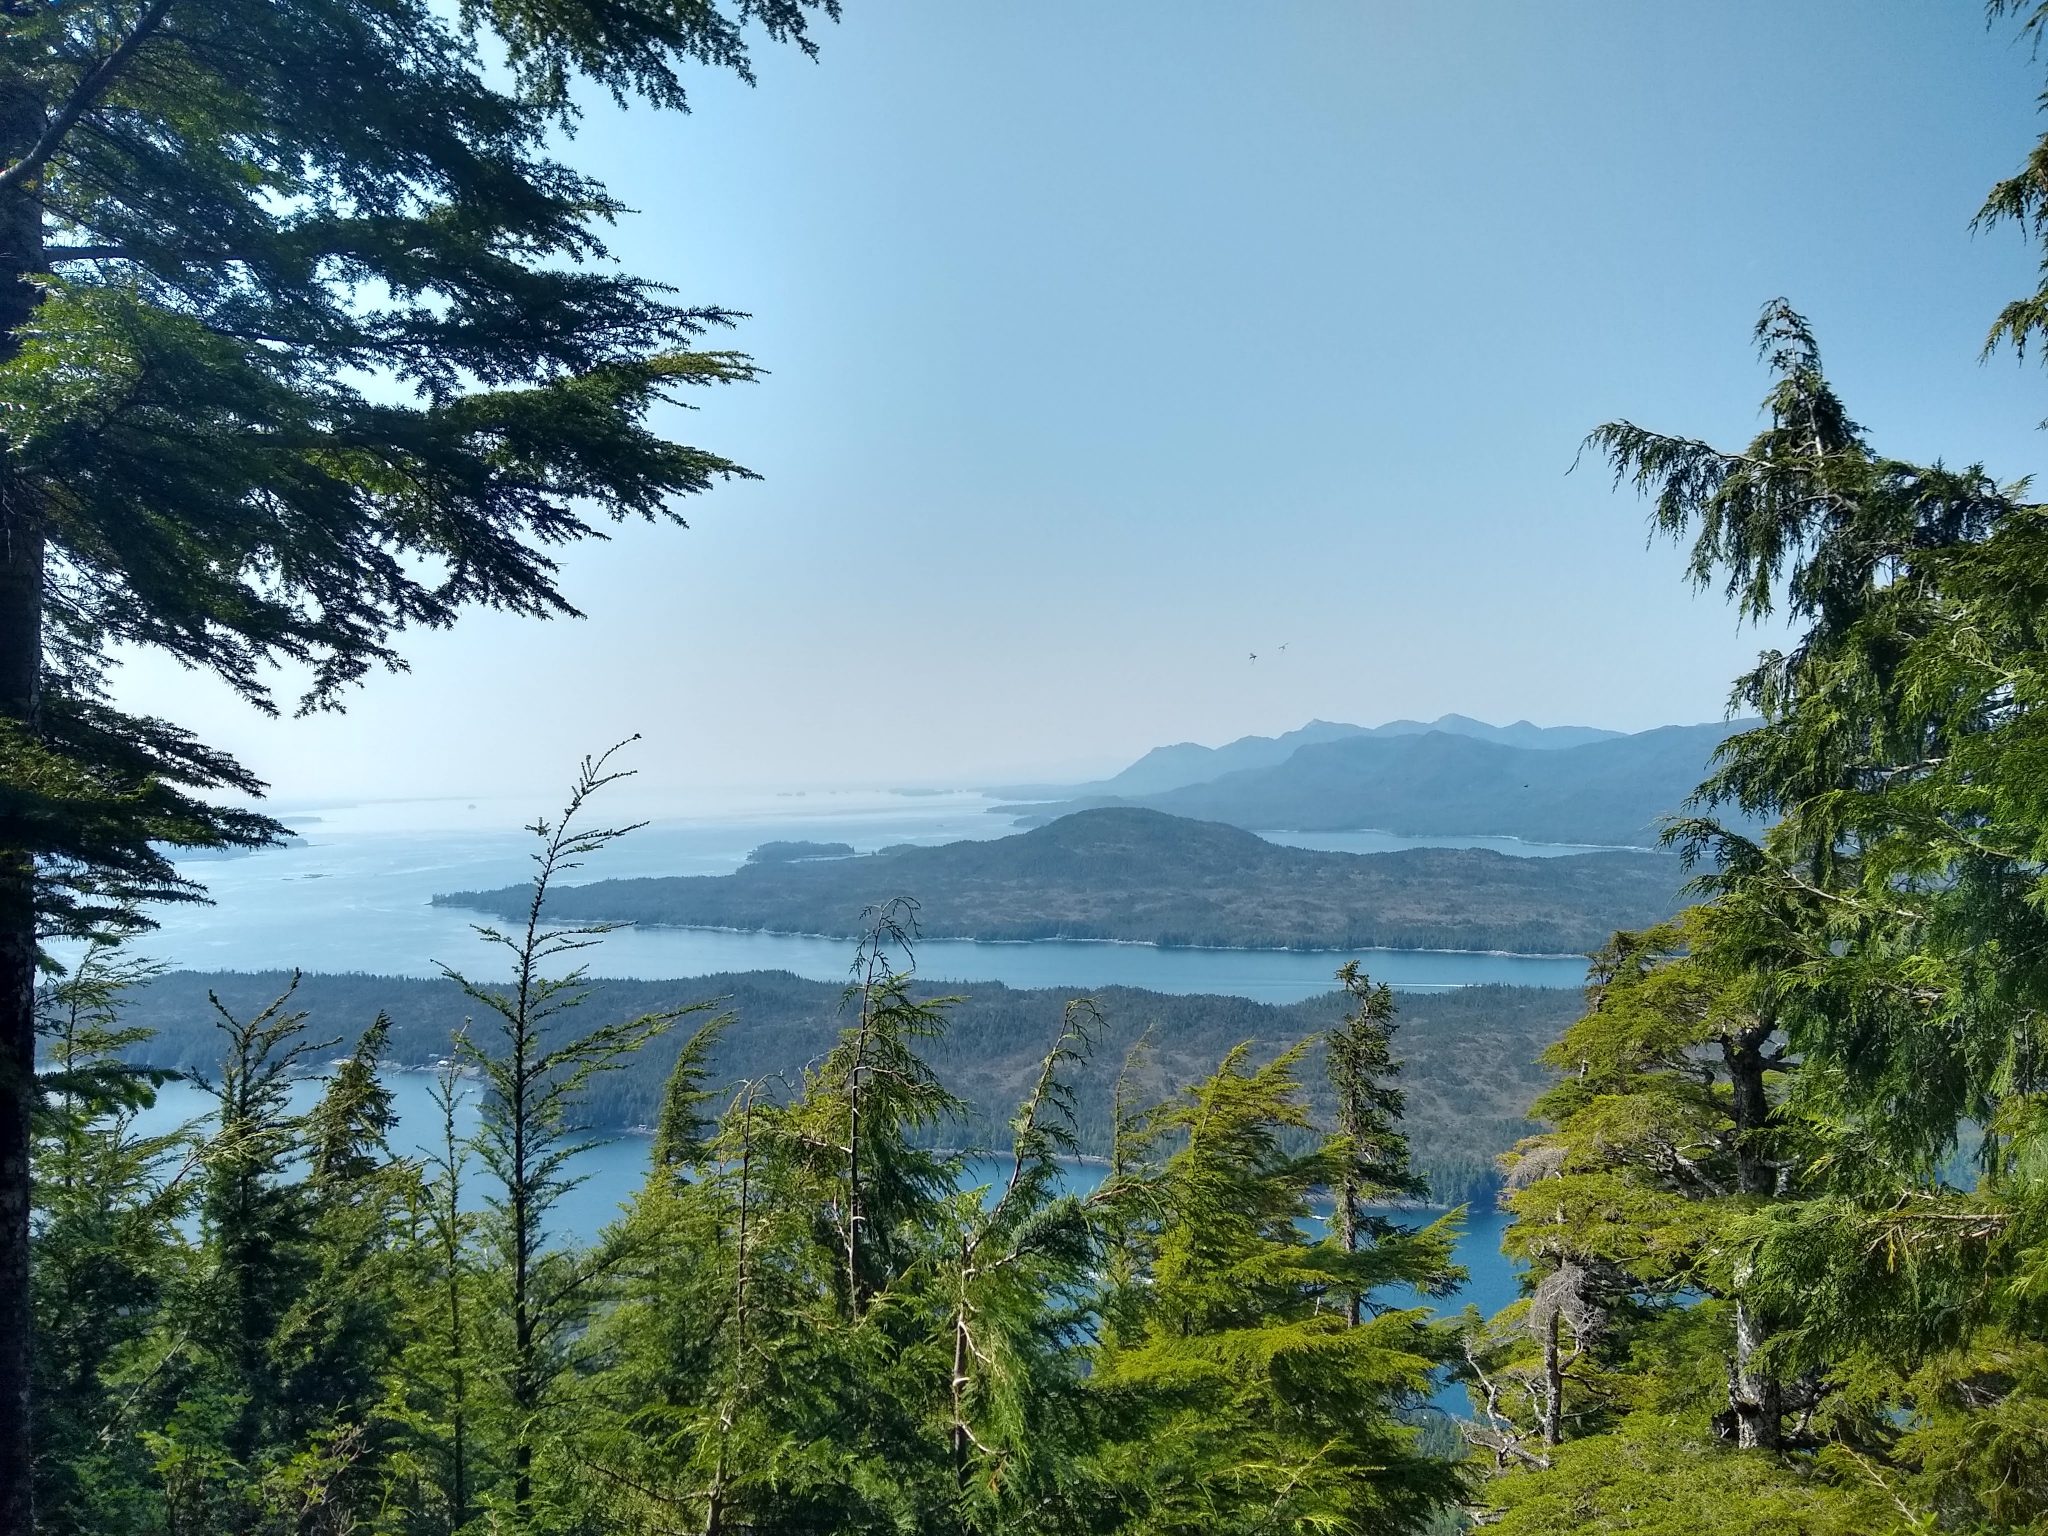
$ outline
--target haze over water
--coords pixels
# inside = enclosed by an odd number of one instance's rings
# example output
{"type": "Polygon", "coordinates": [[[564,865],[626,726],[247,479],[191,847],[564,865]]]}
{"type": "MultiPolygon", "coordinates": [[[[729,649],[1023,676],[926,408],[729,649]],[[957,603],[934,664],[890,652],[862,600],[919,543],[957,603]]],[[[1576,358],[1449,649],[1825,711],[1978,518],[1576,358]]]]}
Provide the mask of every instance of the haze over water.
{"type": "MultiPolygon", "coordinates": [[[[280,969],[432,976],[443,963],[487,976],[493,962],[472,931],[479,915],[428,904],[438,892],[503,886],[530,879],[533,837],[517,827],[533,813],[528,805],[440,800],[349,805],[282,814],[304,843],[187,866],[212,894],[213,905],[161,911],[162,927],[139,947],[179,969],[248,971],[280,969]]],[[[976,792],[910,795],[878,791],[831,791],[738,797],[692,806],[692,816],[664,816],[613,844],[566,880],[729,874],[762,842],[796,838],[847,843],[863,854],[901,843],[931,844],[1011,835],[1017,828],[976,792]]],[[[1282,1003],[1325,992],[1345,952],[1157,948],[1145,945],[1059,940],[1001,943],[933,939],[917,946],[918,970],[934,981],[997,981],[1019,987],[1140,987],[1172,993],[1223,993],[1282,1003]]],[[[811,979],[838,980],[847,973],[852,946],[840,938],[692,929],[621,928],[585,956],[594,975],[662,979],[748,970],[786,970],[811,979]]],[[[1584,980],[1581,958],[1377,949],[1358,956],[1374,977],[1408,990],[1490,983],[1572,987],[1584,980]]],[[[1409,838],[1374,832],[1275,834],[1271,840],[1353,853],[1432,845],[1477,846],[1538,857],[1587,850],[1497,838],[1409,838]]]]}

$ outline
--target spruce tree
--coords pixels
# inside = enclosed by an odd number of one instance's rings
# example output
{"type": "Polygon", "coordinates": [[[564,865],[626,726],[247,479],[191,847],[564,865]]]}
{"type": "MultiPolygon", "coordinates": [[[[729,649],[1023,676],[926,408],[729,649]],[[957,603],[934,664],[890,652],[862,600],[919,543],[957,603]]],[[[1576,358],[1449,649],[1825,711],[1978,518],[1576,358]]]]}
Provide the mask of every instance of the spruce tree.
{"type": "Polygon", "coordinates": [[[504,985],[486,986],[444,966],[444,971],[490,1018],[494,1027],[482,1037],[465,1030],[456,1046],[481,1076],[481,1125],[472,1142],[479,1162],[495,1183],[483,1232],[489,1253],[487,1310],[474,1321],[490,1337],[498,1439],[511,1473],[501,1509],[517,1530],[551,1518],[536,1482],[536,1455],[556,1438],[570,1348],[594,1302],[594,1279],[606,1256],[569,1251],[551,1242],[550,1220],[559,1202],[582,1181],[574,1162],[594,1138],[578,1116],[582,1093],[593,1077],[623,1067],[636,1051],[694,1008],[660,1011],[575,1033],[572,1014],[589,997],[585,967],[564,961],[599,942],[611,925],[552,926],[545,917],[551,886],[633,827],[585,825],[590,798],[626,774],[609,766],[616,749],[582,761],[562,814],[533,823],[535,872],[525,922],[511,933],[479,925],[478,937],[510,959],[510,977],[504,985]]]}
{"type": "Polygon", "coordinates": [[[808,23],[836,0],[481,1],[450,9],[415,0],[112,0],[96,5],[12,6],[0,26],[0,576],[0,1529],[29,1529],[29,1154],[38,940],[132,924],[135,901],[195,897],[162,847],[262,843],[277,824],[209,801],[210,791],[261,788],[243,768],[171,723],[116,709],[104,684],[108,646],[150,647],[221,679],[260,710],[285,686],[305,709],[333,707],[371,670],[402,666],[401,635],[480,605],[542,617],[576,611],[557,586],[556,551],[620,518],[674,519],[676,499],[744,469],[651,429],[649,412],[695,387],[752,377],[746,358],[701,344],[734,317],[616,270],[600,231],[623,211],[601,186],[553,158],[548,144],[575,121],[577,84],[679,108],[690,64],[748,72],[748,31],[811,49],[808,23]]]}
{"type": "Polygon", "coordinates": [[[190,1142],[182,1130],[142,1134],[134,1123],[167,1075],[131,1064],[125,1057],[148,1043],[148,1031],[121,1023],[126,993],[157,970],[113,947],[95,945],[43,992],[41,1018],[48,1064],[41,1081],[45,1100],[36,1140],[35,1319],[43,1344],[35,1361],[37,1498],[42,1529],[57,1533],[119,1533],[152,1527],[154,1476],[135,1436],[138,1380],[146,1380],[167,1303],[186,1282],[190,1251],[178,1232],[197,1191],[190,1142]]]}
{"type": "MultiPolygon", "coordinates": [[[[1406,1228],[1372,1206],[1394,1200],[1418,1199],[1428,1193],[1427,1182],[1410,1168],[1407,1141],[1398,1128],[1405,1098],[1393,1082],[1400,1068],[1391,1051],[1396,1007],[1391,987],[1372,983],[1353,960],[1341,967],[1336,976],[1354,1006],[1344,1021],[1326,1035],[1326,1072],[1335,1098],[1335,1136],[1330,1151],[1338,1166],[1334,1184],[1332,1238],[1350,1256],[1365,1248],[1391,1247],[1405,1241],[1406,1228]]],[[[1364,1295],[1355,1289],[1344,1296],[1347,1321],[1354,1327],[1361,1321],[1364,1295]]]]}
{"type": "Polygon", "coordinates": [[[1126,1172],[1103,1197],[1112,1220],[1143,1229],[1144,1237],[1121,1246],[1148,1259],[1106,1299],[1091,1380],[1115,1426],[1099,1463],[1120,1509],[1118,1528],[1136,1533],[1203,1533],[1293,1529],[1367,1533],[1424,1529],[1462,1489],[1456,1465],[1424,1455],[1400,1413],[1419,1402],[1453,1343],[1418,1307],[1375,1308],[1354,1327],[1335,1299],[1394,1283],[1438,1289],[1454,1282],[1451,1223],[1441,1221],[1395,1248],[1345,1252],[1305,1232],[1313,1194],[1337,1184],[1344,1160],[1329,1143],[1289,1150],[1311,1127],[1298,1073],[1305,1045],[1258,1066],[1241,1046],[1207,1080],[1148,1120],[1142,1134],[1154,1147],[1179,1142],[1160,1165],[1126,1172]]]}

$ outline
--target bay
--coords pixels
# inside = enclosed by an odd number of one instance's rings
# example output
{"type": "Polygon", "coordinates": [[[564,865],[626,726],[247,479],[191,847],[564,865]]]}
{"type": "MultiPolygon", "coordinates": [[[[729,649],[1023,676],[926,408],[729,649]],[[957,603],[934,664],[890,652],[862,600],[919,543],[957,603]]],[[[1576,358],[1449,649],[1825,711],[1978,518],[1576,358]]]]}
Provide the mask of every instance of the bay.
{"type": "MultiPolygon", "coordinates": [[[[427,976],[481,962],[471,914],[428,904],[437,892],[508,885],[530,877],[532,837],[519,829],[524,803],[432,801],[321,807],[282,815],[302,839],[291,846],[187,866],[210,890],[212,905],[163,909],[160,928],[140,949],[179,969],[248,971],[295,967],[310,971],[427,976]]],[[[570,880],[729,873],[761,842],[793,838],[847,843],[862,853],[899,843],[929,844],[1010,835],[1015,827],[978,794],[909,795],[855,791],[730,797],[657,818],[568,875],[570,880]]],[[[1160,948],[1148,945],[1049,940],[1021,944],[929,939],[918,946],[918,971],[932,981],[995,981],[1018,987],[1138,987],[1170,993],[1219,993],[1287,1003],[1327,991],[1344,952],[1160,948]]],[[[814,980],[839,980],[846,974],[852,946],[840,938],[698,929],[619,929],[587,957],[593,975],[655,979],[751,970],[784,970],[814,980]]],[[[1357,955],[1373,977],[1404,989],[1436,989],[1487,983],[1576,988],[1584,981],[1582,958],[1455,951],[1377,950],[1357,955]]],[[[1380,833],[1274,834],[1270,839],[1318,848],[1351,839],[1347,852],[1425,844],[1380,833]]],[[[1514,843],[1514,839],[1435,839],[1455,847],[1514,843]]],[[[1552,845],[1519,844],[1522,850],[1548,854],[1552,845]]],[[[649,813],[628,801],[626,815],[649,813]]]]}
{"type": "MultiPolygon", "coordinates": [[[[630,1135],[597,1137],[572,1161],[571,1172],[578,1181],[559,1202],[545,1240],[552,1243],[589,1244],[619,1215],[645,1177],[651,1141],[647,1137],[630,1135]]],[[[1468,1282],[1452,1297],[1426,1303],[1443,1313],[1454,1313],[1471,1304],[1490,1316],[1517,1298],[1517,1271],[1499,1248],[1505,1217],[1491,1205],[1467,1206],[1454,1257],[1468,1271],[1468,1282]]],[[[396,1125],[390,1147],[397,1156],[423,1159],[441,1152],[442,1115],[432,1096],[433,1078],[422,1072],[389,1072],[385,1079],[393,1094],[396,1125]]],[[[159,1135],[207,1120],[213,1101],[192,1082],[171,1082],[160,1088],[155,1106],[136,1117],[137,1131],[159,1135]]],[[[965,1185],[998,1187],[1009,1171],[1008,1160],[980,1154],[966,1158],[962,1177],[965,1185]]],[[[1071,1162],[1064,1165],[1066,1188],[1084,1195],[1098,1186],[1106,1171],[1097,1163],[1071,1162]]],[[[459,1136],[473,1135],[479,1123],[476,1085],[463,1083],[457,1102],[456,1129],[459,1136]]],[[[310,1109],[322,1089],[321,1080],[309,1077],[293,1085],[291,1101],[294,1111],[310,1109]]],[[[487,1191],[484,1170],[471,1164],[468,1204],[479,1208],[487,1191]]],[[[1440,1393],[1438,1403],[1449,1411],[1462,1411],[1463,1389],[1440,1393]]],[[[1426,1221],[1436,1213],[1403,1210],[1395,1214],[1403,1221],[1426,1221]]]]}

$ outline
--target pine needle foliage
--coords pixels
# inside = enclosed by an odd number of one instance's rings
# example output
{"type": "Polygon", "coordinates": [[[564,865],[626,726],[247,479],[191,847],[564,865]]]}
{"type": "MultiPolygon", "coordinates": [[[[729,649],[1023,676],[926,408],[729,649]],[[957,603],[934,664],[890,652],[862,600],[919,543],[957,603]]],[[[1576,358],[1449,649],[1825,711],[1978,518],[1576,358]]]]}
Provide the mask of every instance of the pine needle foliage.
{"type": "Polygon", "coordinates": [[[1110,1222],[1146,1229],[1146,1241],[1122,1245],[1146,1260],[1104,1304],[1105,1321],[1091,1381],[1116,1426],[1100,1462],[1125,1514],[1122,1529],[1152,1533],[1281,1529],[1365,1532],[1421,1529],[1461,1488],[1457,1467],[1422,1454],[1398,1411],[1421,1400],[1453,1340],[1418,1307],[1376,1308],[1352,1326],[1341,1298],[1377,1284],[1437,1285],[1448,1277],[1450,1228],[1443,1222],[1404,1247],[1398,1265],[1384,1252],[1347,1252],[1308,1234],[1313,1195],[1330,1189],[1343,1162],[1327,1145],[1298,1154],[1288,1144],[1310,1125],[1298,1072],[1306,1044],[1259,1065],[1239,1046],[1209,1078],[1152,1119],[1153,1146],[1178,1143],[1155,1167],[1134,1167],[1111,1180],[1100,1197],[1110,1222]]]}
{"type": "MultiPolygon", "coordinates": [[[[1618,421],[1588,441],[1652,506],[1652,528],[1688,544],[1694,583],[1722,588],[1746,617],[1789,619],[1795,636],[1736,682],[1732,703],[1762,723],[1732,738],[1673,838],[1701,863],[1704,904],[1675,933],[1639,936],[1607,959],[1602,999],[1553,1056],[1566,1076],[1537,1109],[1556,1129],[1523,1149],[1513,1242],[1534,1263],[1533,1317],[1565,1273],[1600,1279],[1601,1330],[1575,1418],[1539,1453],[1510,1444],[1496,1502],[1507,1530],[1688,1529],[1688,1501],[1746,1487],[1761,1530],[2048,1531],[2048,1438],[2041,1434],[2048,1285],[2041,1026],[2048,990],[2048,813],[2041,613],[2048,608],[2048,517],[2025,481],[1881,455],[1830,384],[1812,327],[1777,300],[1756,329],[1770,383],[1764,430],[1738,450],[1618,421]],[[1749,837],[1724,822],[1728,805],[1769,829],[1749,837]]],[[[2017,173],[1993,189],[1978,220],[2041,239],[2046,135],[2017,173]]],[[[2047,308],[2035,293],[2001,311],[1987,345],[2022,352],[2039,341],[2047,308]]],[[[2048,14],[2035,0],[1995,0],[1988,9],[2038,41],[2048,14]]]]}
{"type": "Polygon", "coordinates": [[[42,1078],[45,1101],[35,1148],[36,1184],[34,1302],[44,1326],[35,1375],[37,1499],[50,1530],[128,1529],[150,1481],[149,1462],[137,1438],[132,1375],[155,1355],[153,1334],[167,1300],[185,1282],[185,1251],[178,1225],[190,1217],[197,1193],[196,1164],[186,1132],[144,1133],[135,1124],[166,1076],[132,1064],[126,1054],[146,1045],[149,1032],[121,1024],[123,994],[157,970],[111,946],[93,945],[70,972],[45,988],[41,1015],[49,1065],[42,1078]]]}

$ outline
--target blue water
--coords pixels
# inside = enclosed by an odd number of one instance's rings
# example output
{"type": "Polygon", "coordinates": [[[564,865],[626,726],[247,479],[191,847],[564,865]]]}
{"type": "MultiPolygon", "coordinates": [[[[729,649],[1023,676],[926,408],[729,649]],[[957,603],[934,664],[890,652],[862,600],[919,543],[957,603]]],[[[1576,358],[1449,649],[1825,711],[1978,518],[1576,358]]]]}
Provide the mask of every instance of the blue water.
{"type": "MultiPolygon", "coordinates": [[[[300,969],[419,976],[479,963],[474,914],[428,905],[434,893],[508,885],[529,878],[532,839],[517,828],[532,806],[443,801],[319,808],[297,821],[301,844],[189,867],[211,890],[214,905],[167,909],[142,950],[179,968],[214,970],[300,969]]],[[[692,807],[693,815],[657,818],[571,873],[568,880],[730,872],[762,841],[797,838],[845,842],[864,852],[905,841],[924,844],[1009,835],[1015,828],[976,794],[907,797],[883,793],[816,793],[692,807]]],[[[1217,992],[1285,1003],[1329,991],[1333,970],[1349,953],[1179,949],[1087,942],[985,943],[951,940],[922,943],[917,968],[932,981],[999,981],[1013,986],[1095,988],[1124,985],[1174,993],[1217,992]]],[[[685,929],[622,929],[586,957],[595,975],[656,979],[777,968],[820,981],[844,978],[850,947],[840,939],[685,929]]],[[[1448,988],[1480,982],[1575,988],[1584,982],[1584,960],[1574,957],[1383,949],[1357,955],[1373,977],[1406,989],[1448,988]]],[[[1350,838],[1360,852],[1418,843],[1377,833],[1271,834],[1273,839],[1320,847],[1350,838]]],[[[1450,844],[1513,843],[1502,839],[1440,839],[1450,844]]],[[[1549,845],[1515,845],[1525,851],[1551,853],[1549,845]]]]}
{"type": "Polygon", "coordinates": [[[1508,836],[1481,835],[1467,836],[1405,835],[1371,830],[1313,832],[1274,830],[1260,832],[1259,836],[1276,843],[1315,850],[1367,854],[1433,847],[1481,849],[1518,857],[1548,858],[1607,851],[1643,851],[1619,846],[1534,842],[1508,836]]]}
{"type": "MultiPolygon", "coordinates": [[[[559,1201],[548,1240],[587,1245],[617,1216],[645,1178],[650,1142],[642,1136],[596,1139],[572,1164],[572,1174],[581,1180],[559,1201]]],[[[1499,1249],[1504,1217],[1491,1206],[1468,1207],[1454,1255],[1470,1277],[1456,1296],[1432,1303],[1440,1312],[1455,1313],[1472,1304],[1489,1316],[1517,1299],[1516,1270],[1499,1249]]],[[[397,1123],[391,1146],[396,1155],[422,1158],[441,1153],[441,1113],[431,1096],[431,1078],[419,1072],[390,1073],[397,1123]]],[[[189,1083],[175,1082],[160,1088],[156,1106],[138,1117],[137,1130],[157,1135],[206,1118],[213,1101],[189,1083]]],[[[984,1156],[967,1159],[965,1177],[969,1184],[997,1186],[1009,1175],[1009,1160],[984,1156]]],[[[1067,1187],[1080,1194],[1093,1190],[1105,1175],[1099,1163],[1066,1164],[1067,1187]]],[[[464,1084],[457,1104],[457,1134],[472,1135],[479,1124],[474,1087],[464,1084]]],[[[310,1078],[294,1086],[292,1106],[300,1112],[312,1106],[322,1085],[310,1078]]],[[[485,1172],[472,1161],[467,1203],[479,1208],[487,1191],[485,1172]]],[[[1437,1404],[1452,1413],[1465,1411],[1462,1388],[1438,1393],[1437,1404]]],[[[1431,1213],[1401,1212],[1403,1220],[1432,1220],[1431,1213]]]]}

